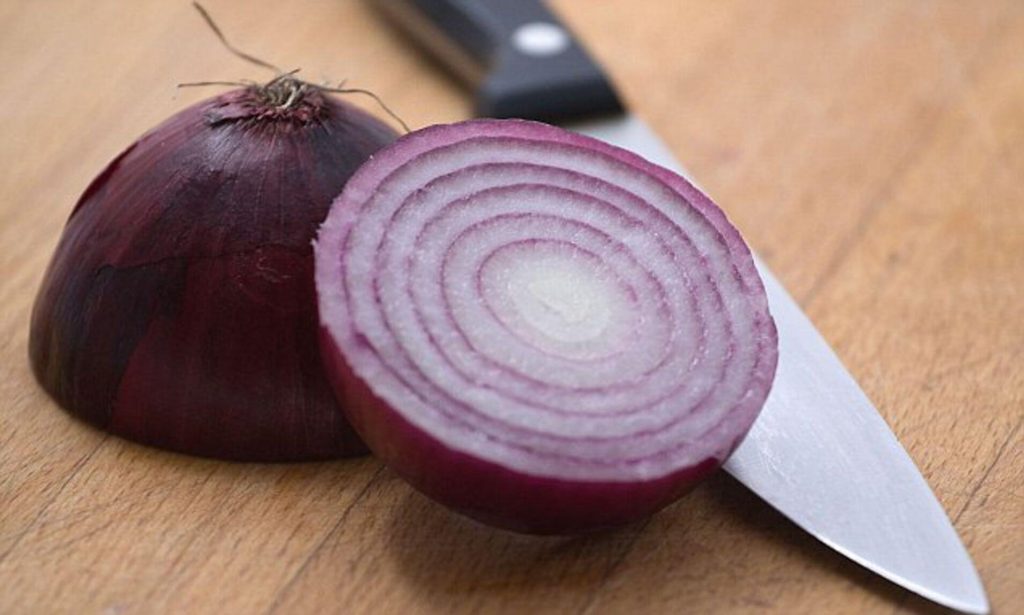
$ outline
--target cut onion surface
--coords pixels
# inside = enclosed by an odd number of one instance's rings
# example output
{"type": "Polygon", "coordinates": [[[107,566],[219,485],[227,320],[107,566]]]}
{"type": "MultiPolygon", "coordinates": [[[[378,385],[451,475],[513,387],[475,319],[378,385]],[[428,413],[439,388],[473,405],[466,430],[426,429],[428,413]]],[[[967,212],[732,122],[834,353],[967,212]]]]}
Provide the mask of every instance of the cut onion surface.
{"type": "Polygon", "coordinates": [[[517,120],[479,120],[428,128],[407,135],[373,156],[350,180],[319,232],[315,260],[324,362],[350,422],[374,452],[419,490],[464,514],[501,527],[532,533],[572,533],[614,526],[642,518],[667,505],[724,462],[750,428],[770,389],[777,358],[777,339],[764,291],[747,246],[719,208],[683,178],[624,150],[549,125],[517,120]]]}

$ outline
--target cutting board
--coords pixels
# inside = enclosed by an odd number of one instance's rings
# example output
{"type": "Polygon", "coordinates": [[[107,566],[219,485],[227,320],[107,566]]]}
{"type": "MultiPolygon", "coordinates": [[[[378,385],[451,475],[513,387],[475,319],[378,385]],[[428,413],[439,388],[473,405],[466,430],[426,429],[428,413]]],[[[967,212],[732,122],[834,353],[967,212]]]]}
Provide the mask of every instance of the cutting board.
{"type": "MultiPolygon", "coordinates": [[[[192,458],[137,446],[94,430],[61,412],[34,383],[26,359],[28,320],[34,294],[71,206],[94,174],[144,130],[216,89],[175,89],[177,82],[270,77],[224,51],[187,2],[69,0],[0,3],[0,402],[0,613],[439,613],[918,612],[933,608],[818,544],[723,473],[650,520],[614,532],[581,538],[532,538],[492,530],[449,513],[415,493],[374,459],[291,465],[239,464],[192,458]]],[[[553,4],[613,74],[631,105],[657,129],[761,253],[847,363],[931,483],[974,556],[996,611],[1024,613],[1024,236],[1024,4],[1017,0],[974,2],[761,0],[605,2],[559,1],[553,4]]],[[[468,101],[452,80],[414,53],[360,2],[341,0],[209,0],[208,7],[237,46],[316,79],[327,78],[374,90],[413,127],[467,117],[468,101]]]]}

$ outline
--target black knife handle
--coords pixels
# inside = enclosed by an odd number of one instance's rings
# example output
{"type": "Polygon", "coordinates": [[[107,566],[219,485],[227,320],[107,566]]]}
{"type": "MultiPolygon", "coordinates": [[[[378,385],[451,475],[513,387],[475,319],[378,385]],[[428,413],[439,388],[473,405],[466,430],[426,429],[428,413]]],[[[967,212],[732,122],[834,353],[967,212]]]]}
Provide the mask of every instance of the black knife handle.
{"type": "Polygon", "coordinates": [[[476,114],[489,117],[512,117],[551,120],[622,111],[622,107],[613,87],[602,71],[569,30],[540,0],[371,0],[378,9],[435,55],[460,78],[476,90],[476,114]]]}

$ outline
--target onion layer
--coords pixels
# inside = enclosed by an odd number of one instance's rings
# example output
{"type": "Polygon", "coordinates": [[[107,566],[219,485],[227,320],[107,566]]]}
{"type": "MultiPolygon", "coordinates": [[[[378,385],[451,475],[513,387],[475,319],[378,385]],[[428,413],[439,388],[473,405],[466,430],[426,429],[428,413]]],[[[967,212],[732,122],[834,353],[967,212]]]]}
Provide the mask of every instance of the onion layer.
{"type": "Polygon", "coordinates": [[[29,354],[37,379],[62,406],[90,423],[136,441],[188,453],[242,460],[276,461],[326,458],[366,452],[337,407],[319,357],[311,240],[330,205],[352,173],[375,151],[398,136],[389,127],[356,108],[291,79],[278,79],[267,86],[231,91],[183,110],[130,146],[93,181],[77,204],[65,228],[33,309],[29,354]]]}
{"type": "Polygon", "coordinates": [[[417,488],[460,512],[502,527],[534,533],[568,533],[614,526],[646,516],[672,501],[723,462],[750,428],[770,388],[777,357],[776,333],[762,285],[745,244],[718,207],[685,180],[626,151],[551,126],[515,120],[483,120],[429,128],[410,134],[377,154],[357,172],[333,206],[316,244],[316,275],[325,362],[349,419],[371,449],[417,488]]]}

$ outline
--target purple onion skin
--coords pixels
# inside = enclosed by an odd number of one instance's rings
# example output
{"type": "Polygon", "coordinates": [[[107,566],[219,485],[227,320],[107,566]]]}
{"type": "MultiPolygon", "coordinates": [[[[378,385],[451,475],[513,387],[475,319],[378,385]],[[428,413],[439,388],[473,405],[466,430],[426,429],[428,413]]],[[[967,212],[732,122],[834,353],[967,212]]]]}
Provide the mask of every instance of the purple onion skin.
{"type": "Polygon", "coordinates": [[[371,154],[398,136],[389,126],[348,104],[317,91],[307,92],[298,104],[285,110],[263,103],[254,90],[240,88],[182,110],[127,148],[89,185],[72,212],[42,284],[32,312],[29,352],[35,375],[47,392],[69,412],[100,428],[138,442],[180,452],[241,461],[288,461],[332,458],[365,453],[365,447],[345,419],[328,385],[319,353],[311,241],[331,202],[354,172],[371,154]]]}
{"type": "Polygon", "coordinates": [[[421,492],[457,512],[491,526],[526,534],[549,535],[569,535],[613,529],[634,522],[663,508],[687,493],[719,467],[723,461],[711,458],[655,480],[641,483],[573,482],[519,473],[494,463],[453,450],[414,426],[373,393],[364,381],[355,375],[329,332],[324,328],[321,333],[322,355],[339,398],[345,400],[346,413],[355,428],[370,445],[375,455],[421,492]]]}

